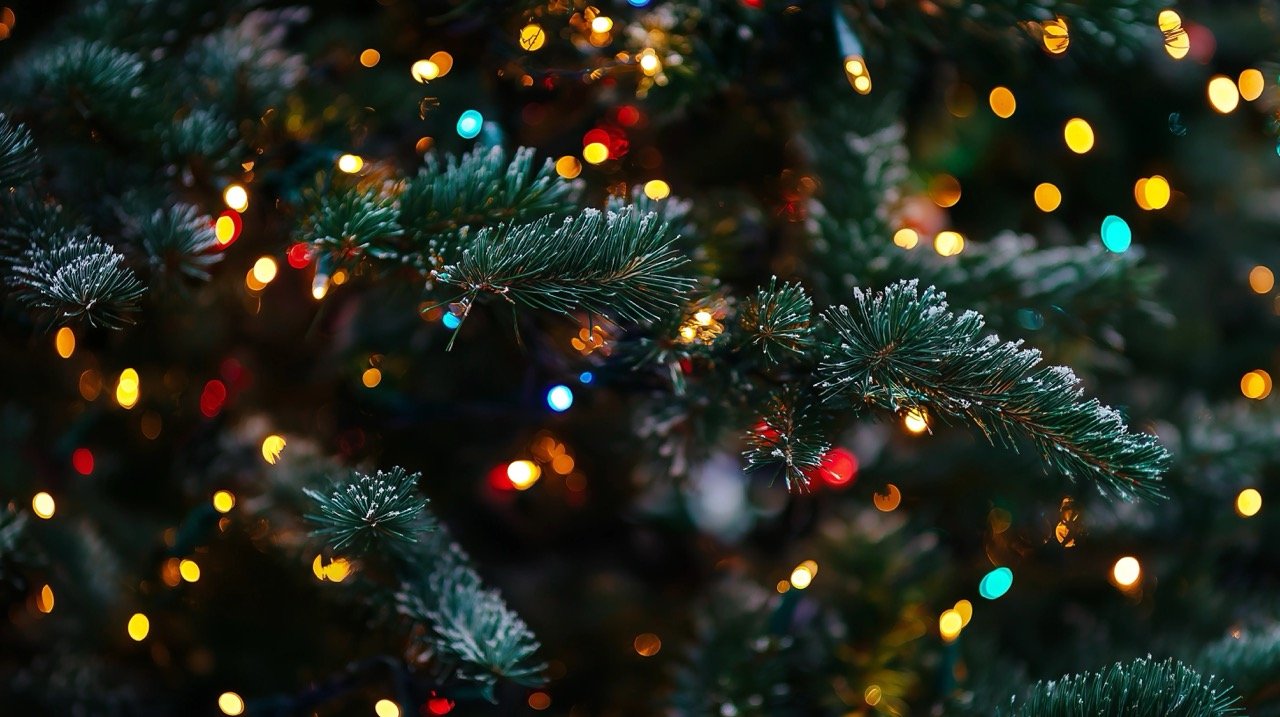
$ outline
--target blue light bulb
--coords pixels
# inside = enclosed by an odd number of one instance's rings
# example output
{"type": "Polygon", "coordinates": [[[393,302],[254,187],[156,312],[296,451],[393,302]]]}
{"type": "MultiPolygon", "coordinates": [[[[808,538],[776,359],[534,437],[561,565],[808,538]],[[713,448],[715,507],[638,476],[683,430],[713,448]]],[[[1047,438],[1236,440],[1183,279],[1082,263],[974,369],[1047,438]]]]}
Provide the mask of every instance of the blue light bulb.
{"type": "Polygon", "coordinates": [[[574,399],[573,393],[570,388],[564,385],[556,385],[549,390],[546,395],[546,400],[549,407],[554,411],[559,412],[563,412],[567,410],[572,406],[574,399]]]}
{"type": "Polygon", "coordinates": [[[470,109],[463,112],[458,119],[456,127],[458,135],[466,139],[471,139],[477,136],[480,132],[483,126],[483,116],[478,110],[470,109]]]}

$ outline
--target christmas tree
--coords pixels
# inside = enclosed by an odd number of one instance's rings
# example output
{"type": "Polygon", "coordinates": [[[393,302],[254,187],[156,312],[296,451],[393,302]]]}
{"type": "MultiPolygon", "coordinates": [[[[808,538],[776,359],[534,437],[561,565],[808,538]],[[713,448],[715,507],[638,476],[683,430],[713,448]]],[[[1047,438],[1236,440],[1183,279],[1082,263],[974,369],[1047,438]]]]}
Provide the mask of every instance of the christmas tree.
{"type": "Polygon", "coordinates": [[[1272,270],[1280,177],[1280,4],[1129,0],[630,0],[608,3],[451,1],[287,5],[249,0],[74,0],[0,9],[0,357],[0,599],[0,686],[5,713],[40,715],[881,715],[1280,715],[1279,528],[1262,502],[1279,464],[1280,417],[1269,398],[1280,307],[1272,270]]]}

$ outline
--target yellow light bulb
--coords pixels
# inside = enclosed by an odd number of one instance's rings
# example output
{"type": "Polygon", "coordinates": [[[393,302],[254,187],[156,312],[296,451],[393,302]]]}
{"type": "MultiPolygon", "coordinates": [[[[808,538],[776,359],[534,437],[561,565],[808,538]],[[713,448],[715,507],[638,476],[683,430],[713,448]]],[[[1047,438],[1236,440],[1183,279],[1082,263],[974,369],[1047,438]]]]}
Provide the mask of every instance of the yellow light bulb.
{"type": "Polygon", "coordinates": [[[647,76],[655,76],[661,69],[661,61],[652,49],[646,49],[638,55],[638,63],[643,73],[647,76]]]}
{"type": "Polygon", "coordinates": [[[591,31],[598,34],[608,33],[613,27],[613,21],[608,16],[596,16],[591,22],[591,31]]]}
{"type": "Polygon", "coordinates": [[[1094,131],[1088,122],[1081,118],[1072,118],[1064,125],[1064,138],[1069,149],[1073,152],[1079,154],[1085,154],[1093,148],[1095,141],[1094,131]]]}
{"type": "Polygon", "coordinates": [[[904,415],[903,422],[905,429],[914,434],[919,434],[929,430],[929,422],[927,413],[924,408],[917,407],[909,409],[904,415]]]}
{"type": "Polygon", "coordinates": [[[506,474],[513,486],[519,490],[526,490],[534,485],[540,479],[541,469],[537,464],[528,460],[517,460],[510,463],[507,467],[506,474]]]}
{"type": "Polygon", "coordinates": [[[1238,494],[1235,504],[1237,513],[1242,517],[1251,517],[1255,515],[1260,511],[1262,504],[1262,497],[1259,491],[1253,488],[1248,488],[1243,490],[1238,494]]]}
{"type": "Polygon", "coordinates": [[[1146,204],[1151,210],[1157,210],[1165,208],[1171,199],[1171,188],[1167,180],[1163,176],[1155,175],[1146,180],[1142,189],[1142,194],[1146,204]]]}
{"type": "Polygon", "coordinates": [[[224,191],[224,203],[231,209],[237,212],[243,213],[247,207],[248,203],[248,197],[247,190],[242,186],[238,184],[230,184],[224,191]]]}
{"type": "Polygon", "coordinates": [[[643,190],[645,195],[649,198],[655,200],[660,200],[666,198],[670,193],[670,187],[664,180],[654,179],[645,183],[643,190]]]}
{"type": "Polygon", "coordinates": [[[934,249],[940,255],[946,257],[958,255],[963,251],[965,242],[963,235],[954,231],[942,231],[934,238],[934,249]]]}
{"type": "Polygon", "coordinates": [[[235,496],[230,491],[224,490],[218,490],[213,494],[212,503],[216,511],[224,514],[229,512],[235,506],[235,496]]]}
{"type": "Polygon", "coordinates": [[[963,617],[955,609],[948,609],[941,614],[939,618],[939,629],[941,636],[945,642],[951,642],[955,640],[963,629],[964,623],[963,617]]]}
{"type": "Polygon", "coordinates": [[[1257,99],[1262,93],[1265,88],[1265,80],[1263,74],[1257,69],[1251,68],[1245,70],[1240,73],[1237,83],[1238,89],[1242,98],[1247,101],[1252,101],[1257,99]]]}
{"type": "Polygon", "coordinates": [[[436,63],[429,60],[422,59],[414,62],[411,68],[411,74],[417,82],[424,83],[433,80],[440,76],[441,72],[440,68],[436,63]]]}
{"type": "Polygon", "coordinates": [[[973,606],[971,602],[965,599],[960,599],[955,605],[953,609],[961,617],[962,621],[961,627],[967,626],[972,618],[973,610],[973,606]]]}
{"type": "Polygon", "coordinates": [[[359,60],[362,65],[367,68],[372,68],[378,64],[381,56],[379,51],[375,49],[370,48],[362,51],[359,57],[359,60]]]}
{"type": "Polygon", "coordinates": [[[536,23],[529,23],[520,30],[519,39],[519,43],[522,48],[527,51],[532,52],[539,50],[545,44],[546,34],[543,28],[536,23]]]}
{"type": "Polygon", "coordinates": [[[130,638],[139,642],[145,639],[149,633],[150,625],[148,617],[142,613],[135,613],[129,620],[127,624],[127,631],[130,638]]]}
{"type": "Polygon", "coordinates": [[[56,513],[56,503],[53,497],[47,492],[41,491],[34,495],[32,501],[32,508],[34,513],[41,519],[50,519],[56,513]]]}
{"type": "Polygon", "coordinates": [[[55,349],[57,353],[61,358],[66,359],[70,358],[75,351],[76,341],[74,333],[72,329],[68,327],[60,327],[55,335],[55,349]]]}
{"type": "Polygon", "coordinates": [[[1264,399],[1270,394],[1272,387],[1272,381],[1269,373],[1260,369],[1247,372],[1241,379],[1240,386],[1242,394],[1247,398],[1258,400],[1264,399]]]}
{"type": "Polygon", "coordinates": [[[188,582],[193,583],[197,582],[200,577],[200,569],[198,564],[189,559],[182,559],[179,565],[179,572],[182,579],[188,582]]]}
{"type": "Polygon", "coordinates": [[[858,55],[851,55],[845,59],[844,67],[846,78],[857,93],[864,95],[868,94],[872,88],[872,84],[868,68],[863,58],[858,55]]]}
{"type": "Polygon", "coordinates": [[[1057,186],[1051,183],[1041,183],[1035,188],[1033,196],[1037,208],[1046,213],[1052,212],[1060,206],[1062,198],[1061,192],[1057,186]]]}
{"type": "Polygon", "coordinates": [[[790,582],[791,586],[799,590],[803,590],[809,586],[816,575],[818,570],[818,566],[815,560],[805,560],[794,568],[790,576],[790,582]]]}
{"type": "Polygon", "coordinates": [[[1053,20],[1048,20],[1041,24],[1042,35],[1041,39],[1045,50],[1051,54],[1062,54],[1068,49],[1070,42],[1070,33],[1066,22],[1063,18],[1059,17],[1053,20]]]}
{"type": "Polygon", "coordinates": [[[400,717],[401,711],[398,705],[390,699],[380,699],[375,703],[374,710],[377,717],[400,717]]]}
{"type": "Polygon", "coordinates": [[[893,236],[892,241],[897,246],[909,250],[914,248],[918,245],[919,239],[918,233],[913,229],[904,227],[896,231],[893,236]]]}
{"type": "Polygon", "coordinates": [[[338,158],[337,165],[339,170],[345,173],[352,174],[359,172],[363,168],[364,164],[362,157],[352,154],[343,154],[338,158]]]}
{"type": "Polygon", "coordinates": [[[224,714],[233,717],[243,714],[245,708],[245,704],[241,696],[234,692],[224,692],[218,698],[217,703],[220,711],[224,714]]]}
{"type": "Polygon", "coordinates": [[[44,584],[36,598],[36,606],[38,611],[46,614],[51,613],[54,608],[55,602],[55,598],[54,593],[50,585],[44,584]]]}
{"type": "Polygon", "coordinates": [[[559,158],[555,164],[555,168],[560,177],[567,179],[573,179],[579,176],[582,170],[582,166],[575,156],[566,155],[559,158]]]}
{"type": "Polygon", "coordinates": [[[609,155],[609,150],[605,144],[598,142],[591,142],[583,148],[583,156],[586,161],[591,164],[599,164],[607,160],[609,155]]]}
{"type": "Polygon", "coordinates": [[[1235,110],[1239,103],[1240,93],[1234,81],[1225,76],[1217,75],[1210,80],[1207,86],[1207,93],[1209,101],[1214,110],[1222,114],[1227,114],[1235,110]]]}
{"type": "Polygon", "coordinates": [[[119,405],[126,409],[131,409],[137,404],[140,394],[140,383],[137,371],[131,367],[122,371],[118,380],[116,391],[116,398],[119,405]]]}
{"type": "Polygon", "coordinates": [[[1017,104],[1016,99],[1012,91],[1005,87],[1001,86],[997,86],[989,93],[989,104],[994,114],[1001,118],[1007,119],[1015,113],[1017,104]]]}
{"type": "Polygon", "coordinates": [[[1136,558],[1130,556],[1126,556],[1118,559],[1113,568],[1112,574],[1114,579],[1117,584],[1123,587],[1128,587],[1137,583],[1141,575],[1141,566],[1139,562],[1136,558]]]}
{"type": "Polygon", "coordinates": [[[1167,9],[1159,13],[1157,21],[1158,26],[1164,36],[1164,47],[1168,55],[1175,59],[1183,59],[1190,51],[1190,37],[1183,26],[1180,15],[1175,10],[1167,9]]]}
{"type": "Polygon", "coordinates": [[[235,238],[236,228],[235,221],[230,216],[220,215],[215,223],[215,237],[219,244],[224,245],[228,244],[235,238]]]}
{"type": "Polygon", "coordinates": [[[376,368],[369,368],[364,371],[361,378],[363,385],[368,388],[373,388],[379,385],[382,378],[382,374],[380,370],[376,368]]]}
{"type": "Polygon", "coordinates": [[[1274,274],[1267,266],[1257,265],[1250,270],[1248,277],[1248,282],[1251,288],[1255,293],[1264,294],[1272,290],[1275,283],[1274,274]]]}
{"type": "Polygon", "coordinates": [[[285,439],[281,436],[272,434],[266,437],[263,441],[261,447],[261,453],[264,459],[270,464],[275,464],[278,460],[282,452],[286,445],[285,439]]]}
{"type": "Polygon", "coordinates": [[[264,256],[258,259],[253,266],[252,270],[253,278],[263,286],[267,285],[276,278],[278,271],[278,266],[276,261],[272,257],[264,256]]]}

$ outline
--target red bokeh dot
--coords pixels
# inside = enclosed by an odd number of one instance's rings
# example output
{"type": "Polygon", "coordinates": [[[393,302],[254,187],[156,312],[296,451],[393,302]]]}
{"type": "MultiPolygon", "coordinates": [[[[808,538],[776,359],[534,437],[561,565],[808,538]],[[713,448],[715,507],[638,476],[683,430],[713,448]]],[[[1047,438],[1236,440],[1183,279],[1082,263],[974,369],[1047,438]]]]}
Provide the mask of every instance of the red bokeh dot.
{"type": "Polygon", "coordinates": [[[638,123],[641,117],[640,111],[634,106],[630,105],[624,105],[617,109],[617,119],[618,123],[624,126],[633,126],[638,123]]]}
{"type": "Polygon", "coordinates": [[[422,712],[426,715],[444,715],[449,713],[453,709],[455,705],[454,701],[443,697],[431,697],[426,703],[422,712]]]}
{"type": "Polygon", "coordinates": [[[830,450],[822,457],[820,466],[814,471],[823,482],[832,487],[845,487],[852,484],[856,479],[858,468],[857,458],[852,452],[846,449],[837,447],[830,450]]]}
{"type": "Polygon", "coordinates": [[[221,380],[213,379],[206,383],[200,397],[200,409],[203,415],[209,418],[215,417],[221,410],[227,397],[227,390],[225,385],[221,380]]]}
{"type": "Polygon", "coordinates": [[[93,472],[95,463],[93,453],[87,448],[80,447],[74,450],[72,456],[72,465],[75,471],[85,476],[89,475],[93,472]]]}
{"type": "Polygon", "coordinates": [[[289,266],[295,269],[304,269],[310,264],[309,245],[303,242],[299,242],[291,245],[287,251],[286,256],[289,266]]]}

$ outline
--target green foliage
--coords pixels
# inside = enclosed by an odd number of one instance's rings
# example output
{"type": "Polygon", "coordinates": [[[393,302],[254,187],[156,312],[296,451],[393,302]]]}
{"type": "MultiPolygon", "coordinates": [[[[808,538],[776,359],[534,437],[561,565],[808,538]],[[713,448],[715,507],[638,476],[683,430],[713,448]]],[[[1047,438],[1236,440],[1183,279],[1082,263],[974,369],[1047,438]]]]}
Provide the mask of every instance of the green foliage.
{"type": "Polygon", "coordinates": [[[1224,677],[1243,697],[1244,705],[1253,717],[1272,717],[1280,714],[1280,699],[1274,689],[1280,674],[1280,624],[1263,629],[1249,630],[1227,636],[1205,648],[1194,662],[1203,673],[1224,677]]]}
{"type": "Polygon", "coordinates": [[[930,288],[921,293],[913,281],[893,284],[882,292],[856,291],[852,308],[841,306],[823,314],[833,334],[824,349],[824,358],[819,367],[820,387],[827,401],[870,406],[897,411],[922,407],[934,415],[963,420],[980,428],[990,441],[1013,448],[1019,436],[1030,441],[1050,464],[1070,477],[1093,479],[1101,490],[1126,498],[1160,496],[1159,481],[1169,456],[1152,435],[1128,432],[1119,413],[1093,400],[1083,401],[1076,376],[1066,367],[1038,368],[1040,353],[983,333],[984,320],[975,312],[951,313],[942,293],[930,288]]]}
{"type": "Polygon", "coordinates": [[[771,399],[760,424],[750,430],[746,437],[748,448],[744,452],[748,471],[766,468],[782,469],[789,489],[802,489],[807,487],[811,476],[820,469],[823,456],[831,448],[822,431],[821,425],[809,416],[811,410],[793,396],[774,395],[771,399]]]}
{"type": "Polygon", "coordinates": [[[199,93],[203,99],[216,103],[227,109],[248,106],[254,117],[283,103],[289,90],[296,86],[306,74],[306,62],[302,56],[288,52],[283,46],[288,30],[308,17],[309,11],[304,8],[286,8],[278,10],[254,10],[245,14],[238,23],[206,36],[191,48],[185,59],[190,76],[199,78],[199,84],[189,89],[199,93]]]}
{"type": "Polygon", "coordinates": [[[1058,680],[1036,683],[1022,699],[1012,698],[1008,709],[997,713],[1005,717],[1221,717],[1240,713],[1235,696],[1215,678],[1206,678],[1182,663],[1171,659],[1160,662],[1145,658],[1126,663],[1116,663],[1098,672],[1068,675],[1058,680]]]}
{"type": "Polygon", "coordinates": [[[813,301],[799,284],[784,283],[780,289],[774,276],[767,289],[760,288],[754,296],[748,297],[738,317],[738,324],[742,332],[741,340],[750,348],[761,353],[768,363],[777,363],[788,357],[801,355],[812,345],[812,320],[813,301]]]}
{"type": "Polygon", "coordinates": [[[199,280],[208,280],[210,267],[221,260],[222,255],[213,251],[218,244],[210,217],[201,215],[194,206],[179,203],[166,208],[158,209],[137,222],[136,231],[141,244],[147,254],[153,271],[161,277],[170,278],[180,274],[199,280]]]}
{"type": "Polygon", "coordinates": [[[156,129],[159,135],[161,153],[166,161],[174,163],[189,161],[198,158],[217,170],[228,170],[232,165],[237,137],[234,123],[215,109],[199,107],[177,119],[164,123],[156,129]]]}
{"type": "Polygon", "coordinates": [[[509,163],[506,152],[499,146],[477,148],[459,157],[449,155],[443,163],[435,155],[428,155],[425,167],[407,181],[400,197],[401,222],[406,234],[418,244],[430,246],[435,253],[448,257],[460,238],[470,230],[509,222],[524,223],[548,216],[564,216],[577,209],[581,183],[565,181],[557,175],[550,159],[535,166],[535,151],[530,148],[518,148],[509,163]]]}
{"type": "Polygon", "coordinates": [[[433,528],[425,513],[427,502],[418,492],[417,484],[422,474],[407,472],[397,466],[388,472],[378,471],[371,476],[354,471],[346,481],[336,485],[326,494],[308,488],[303,491],[316,502],[316,512],[307,517],[317,526],[315,534],[324,538],[333,551],[351,550],[359,554],[379,547],[403,553],[418,540],[419,533],[433,528]]]}
{"type": "Polygon", "coordinates": [[[130,114],[130,106],[142,100],[140,79],[143,72],[143,63],[138,56],[99,42],[74,39],[52,48],[27,63],[17,82],[18,96],[47,103],[59,109],[74,108],[79,115],[98,116],[119,119],[130,114]]]}
{"type": "Polygon", "coordinates": [[[145,290],[132,271],[123,265],[124,257],[102,240],[92,235],[82,238],[60,238],[47,245],[36,244],[26,249],[13,263],[9,278],[18,300],[30,308],[49,313],[55,323],[65,323],[80,318],[92,325],[115,327],[131,322],[129,315],[138,309],[138,302],[145,290]]]}
{"type": "Polygon", "coordinates": [[[310,210],[298,230],[300,240],[307,241],[328,257],[334,266],[350,263],[363,256],[392,261],[399,256],[399,248],[393,241],[404,233],[397,221],[396,200],[376,187],[359,188],[345,187],[326,193],[316,192],[309,195],[310,210]]]}
{"type": "Polygon", "coordinates": [[[9,187],[28,182],[36,176],[39,170],[39,155],[29,130],[21,124],[13,122],[4,115],[0,113],[0,187],[9,187]]]}
{"type": "Polygon", "coordinates": [[[442,268],[436,276],[441,282],[461,288],[467,305],[484,293],[498,296],[515,305],[564,313],[579,310],[631,322],[653,322],[678,305],[683,295],[693,287],[694,281],[675,273],[688,260],[674,249],[666,227],[654,214],[640,214],[632,209],[607,214],[589,208],[556,227],[547,217],[533,223],[482,230],[456,263],[442,268]]]}

